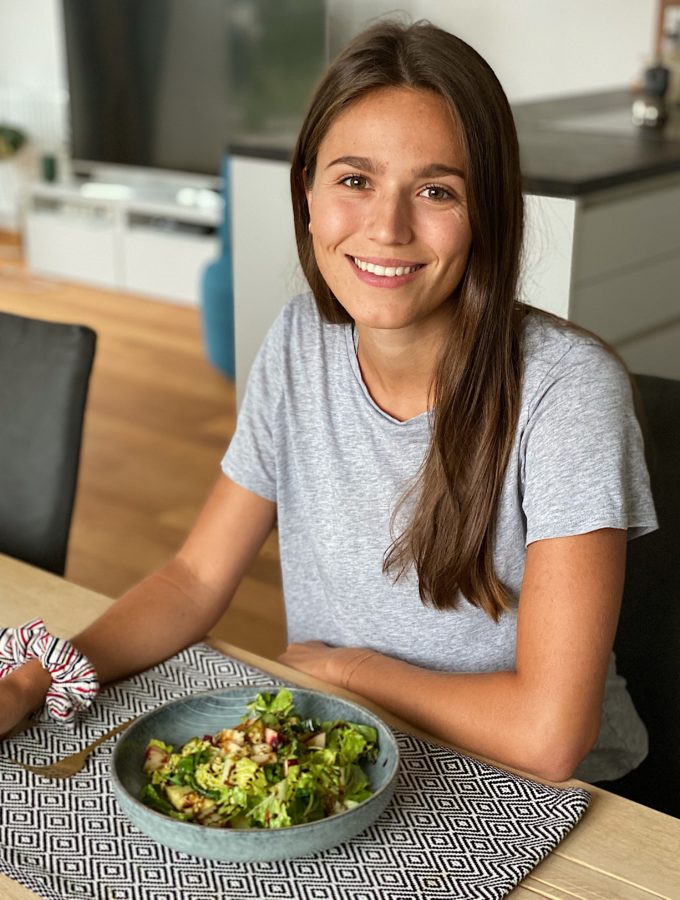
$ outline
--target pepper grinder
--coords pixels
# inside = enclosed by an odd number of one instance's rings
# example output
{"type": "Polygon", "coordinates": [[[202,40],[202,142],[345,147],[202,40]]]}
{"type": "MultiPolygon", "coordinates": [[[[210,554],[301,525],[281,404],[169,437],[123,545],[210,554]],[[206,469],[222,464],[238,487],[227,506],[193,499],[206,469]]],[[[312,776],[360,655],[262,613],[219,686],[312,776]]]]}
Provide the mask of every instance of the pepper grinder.
{"type": "Polygon", "coordinates": [[[662,129],[667,119],[667,113],[665,97],[668,88],[669,76],[669,70],[661,64],[657,64],[646,69],[644,73],[643,91],[641,95],[635,98],[632,105],[632,121],[634,125],[643,128],[662,129]]]}

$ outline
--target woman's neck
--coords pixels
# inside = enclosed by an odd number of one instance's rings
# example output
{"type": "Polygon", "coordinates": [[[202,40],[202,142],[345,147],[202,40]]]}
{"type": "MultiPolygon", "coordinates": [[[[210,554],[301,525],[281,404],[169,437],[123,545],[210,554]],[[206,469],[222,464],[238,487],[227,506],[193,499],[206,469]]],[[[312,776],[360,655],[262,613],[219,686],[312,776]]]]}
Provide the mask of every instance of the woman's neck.
{"type": "Polygon", "coordinates": [[[428,410],[431,404],[431,391],[438,358],[444,335],[442,327],[424,330],[415,328],[395,330],[363,328],[355,324],[355,340],[358,334],[357,357],[363,380],[374,402],[385,412],[399,421],[406,421],[428,410]]]}

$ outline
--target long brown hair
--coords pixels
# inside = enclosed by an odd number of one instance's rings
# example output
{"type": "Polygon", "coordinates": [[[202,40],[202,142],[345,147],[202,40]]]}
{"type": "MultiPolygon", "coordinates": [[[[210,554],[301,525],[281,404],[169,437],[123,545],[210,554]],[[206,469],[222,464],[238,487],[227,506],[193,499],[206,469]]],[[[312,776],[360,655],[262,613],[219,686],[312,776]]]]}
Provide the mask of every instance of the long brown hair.
{"type": "Polygon", "coordinates": [[[313,182],[319,146],[338,114],[371,91],[392,86],[434,91],[448,103],[460,133],[465,159],[468,213],[473,240],[466,270],[455,296],[455,315],[437,365],[431,392],[434,411],[431,445],[416,479],[392,514],[393,535],[405,511],[408,520],[385,554],[384,570],[398,578],[415,565],[422,601],[438,609],[456,608],[459,590],[466,599],[496,620],[509,605],[509,594],[496,575],[493,562],[496,510],[518,418],[521,386],[520,331],[524,308],[516,299],[523,230],[523,205],[517,136],[509,103],[492,69],[470,45],[426,22],[407,26],[394,22],[380,22],[357,36],[329,67],[310,104],[292,159],[291,186],[297,244],[301,264],[323,318],[333,324],[353,321],[324,281],[314,258],[305,188],[313,182]]]}

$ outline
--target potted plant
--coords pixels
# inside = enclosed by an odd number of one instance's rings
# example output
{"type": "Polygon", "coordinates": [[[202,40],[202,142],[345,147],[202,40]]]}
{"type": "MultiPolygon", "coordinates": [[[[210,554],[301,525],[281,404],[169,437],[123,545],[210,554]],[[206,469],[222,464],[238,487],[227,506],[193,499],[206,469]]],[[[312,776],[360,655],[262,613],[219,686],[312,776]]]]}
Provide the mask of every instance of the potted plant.
{"type": "Polygon", "coordinates": [[[15,154],[24,144],[26,140],[26,136],[24,132],[14,127],[4,125],[0,123],[0,160],[9,158],[15,154]]]}

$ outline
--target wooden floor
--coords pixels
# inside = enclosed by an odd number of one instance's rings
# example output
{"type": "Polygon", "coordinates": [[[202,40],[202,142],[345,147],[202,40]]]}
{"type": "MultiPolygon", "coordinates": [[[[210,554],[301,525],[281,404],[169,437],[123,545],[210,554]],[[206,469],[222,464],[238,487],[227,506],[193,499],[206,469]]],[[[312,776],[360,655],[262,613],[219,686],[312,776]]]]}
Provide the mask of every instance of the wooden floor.
{"type": "MultiPolygon", "coordinates": [[[[98,340],[86,414],[78,491],[70,540],[66,577],[71,581],[115,597],[167,559],[181,544],[219,471],[219,463],[235,426],[234,385],[208,363],[203,352],[200,315],[197,309],[31,276],[23,266],[21,248],[15,238],[0,234],[0,310],[34,317],[89,325],[97,332],[98,340]]],[[[271,535],[216,629],[216,635],[272,658],[286,645],[276,535],[271,535]]]]}

